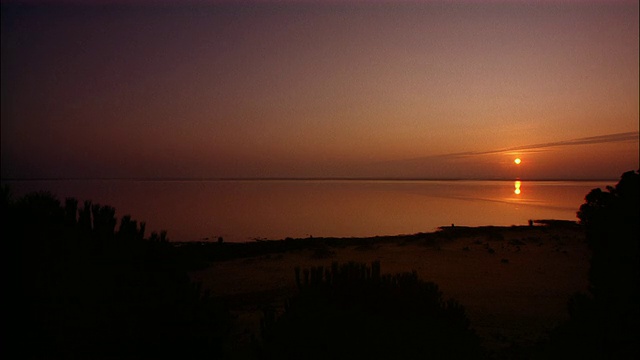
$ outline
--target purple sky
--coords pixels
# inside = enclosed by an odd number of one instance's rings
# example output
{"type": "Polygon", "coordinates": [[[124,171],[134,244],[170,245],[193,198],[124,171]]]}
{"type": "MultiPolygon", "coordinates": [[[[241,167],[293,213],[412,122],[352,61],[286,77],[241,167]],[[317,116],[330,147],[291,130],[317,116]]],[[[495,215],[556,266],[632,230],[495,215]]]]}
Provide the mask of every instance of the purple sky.
{"type": "Polygon", "coordinates": [[[189,3],[140,1],[135,5],[104,1],[100,6],[59,5],[15,6],[2,2],[2,178],[115,177],[209,178],[230,177],[403,177],[450,178],[617,178],[623,171],[638,169],[639,72],[638,74],[638,2],[523,2],[519,1],[463,2],[287,2],[284,6],[270,1],[231,3],[199,1],[189,3]],[[524,161],[517,167],[512,162],[518,155],[524,161]]]}

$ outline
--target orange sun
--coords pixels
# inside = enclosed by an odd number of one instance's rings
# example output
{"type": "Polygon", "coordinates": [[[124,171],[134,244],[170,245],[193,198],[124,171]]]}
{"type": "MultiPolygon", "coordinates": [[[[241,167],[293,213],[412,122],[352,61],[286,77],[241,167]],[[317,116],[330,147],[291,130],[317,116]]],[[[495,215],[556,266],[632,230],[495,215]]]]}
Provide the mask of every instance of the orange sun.
{"type": "Polygon", "coordinates": [[[515,164],[518,165],[521,163],[521,159],[520,158],[516,158],[514,161],[515,164]]]}

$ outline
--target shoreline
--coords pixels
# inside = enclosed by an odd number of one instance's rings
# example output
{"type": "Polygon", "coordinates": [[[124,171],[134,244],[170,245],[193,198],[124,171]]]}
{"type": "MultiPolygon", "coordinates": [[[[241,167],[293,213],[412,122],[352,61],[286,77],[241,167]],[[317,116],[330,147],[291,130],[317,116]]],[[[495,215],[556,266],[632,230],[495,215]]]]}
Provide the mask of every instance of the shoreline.
{"type": "Polygon", "coordinates": [[[442,227],[431,233],[360,238],[309,238],[274,240],[246,243],[212,243],[193,246],[194,249],[219,254],[204,267],[190,273],[192,280],[198,282],[213,295],[225,301],[234,315],[234,326],[231,343],[232,353],[247,351],[250,337],[260,337],[260,320],[266,307],[281,309],[287,299],[297,291],[294,279],[294,267],[307,268],[348,262],[367,263],[380,261],[383,274],[417,271],[419,278],[436,283],[445,298],[453,298],[464,306],[471,321],[471,325],[480,336],[486,348],[494,352],[500,352],[513,346],[529,346],[541,339],[555,326],[568,318],[567,305],[571,294],[587,291],[590,253],[582,226],[572,221],[541,220],[530,226],[442,227]]]}
{"type": "Polygon", "coordinates": [[[529,231],[533,229],[581,229],[582,225],[575,221],[550,219],[533,220],[531,225],[520,225],[500,226],[494,225],[472,226],[440,226],[431,232],[421,232],[410,234],[380,235],[361,237],[310,237],[296,238],[288,237],[281,239],[263,239],[257,238],[252,241],[236,242],[230,242],[211,240],[189,241],[169,241],[172,245],[184,249],[194,248],[200,251],[206,248],[210,251],[217,252],[208,261],[216,261],[263,255],[320,246],[341,247],[403,242],[404,243],[423,243],[427,245],[440,241],[449,240],[465,236],[493,236],[502,231],[529,231]]]}

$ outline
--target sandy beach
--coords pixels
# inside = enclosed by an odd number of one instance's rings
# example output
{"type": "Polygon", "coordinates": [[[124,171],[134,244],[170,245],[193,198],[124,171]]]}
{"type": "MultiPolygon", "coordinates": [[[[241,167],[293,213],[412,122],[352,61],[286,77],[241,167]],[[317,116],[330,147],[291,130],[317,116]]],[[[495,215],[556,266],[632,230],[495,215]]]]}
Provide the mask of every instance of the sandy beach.
{"type": "Polygon", "coordinates": [[[460,227],[446,227],[435,233],[360,239],[348,238],[347,245],[329,246],[316,238],[308,248],[214,262],[206,268],[191,274],[193,280],[200,282],[215,295],[224,298],[235,316],[231,346],[244,347],[253,336],[259,337],[259,325],[263,306],[281,307],[286,299],[296,291],[294,267],[330,266],[332,262],[344,263],[352,261],[365,263],[380,260],[383,273],[391,274],[416,270],[421,279],[437,283],[446,298],[454,298],[465,307],[472,325],[488,349],[496,351],[512,345],[527,346],[539,339],[560,322],[568,318],[567,305],[570,296],[576,292],[587,290],[590,253],[581,227],[569,222],[551,225],[464,228],[460,227]]]}

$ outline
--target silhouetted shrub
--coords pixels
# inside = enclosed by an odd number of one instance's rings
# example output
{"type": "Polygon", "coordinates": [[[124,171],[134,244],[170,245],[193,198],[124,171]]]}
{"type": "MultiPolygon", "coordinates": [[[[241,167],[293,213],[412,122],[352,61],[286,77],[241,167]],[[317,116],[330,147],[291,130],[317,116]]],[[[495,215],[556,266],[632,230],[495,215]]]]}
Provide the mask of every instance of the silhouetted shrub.
{"type": "Polygon", "coordinates": [[[586,228],[587,239],[593,251],[590,273],[590,280],[591,292],[596,296],[614,301],[620,301],[624,299],[638,299],[638,285],[640,277],[639,245],[640,239],[640,174],[631,171],[622,175],[621,179],[615,187],[608,187],[607,193],[595,188],[585,197],[586,203],[582,205],[577,215],[586,228]]]}
{"type": "Polygon", "coordinates": [[[450,358],[460,359],[481,357],[481,350],[478,339],[471,329],[463,307],[453,300],[444,300],[436,284],[419,280],[416,272],[392,275],[381,275],[379,262],[375,262],[370,266],[352,262],[340,265],[334,263],[330,269],[319,267],[304,270],[305,280],[300,280],[300,268],[295,269],[296,281],[300,289],[299,293],[287,302],[284,313],[278,317],[271,313],[267,313],[263,322],[264,356],[268,358],[292,359],[369,358],[450,358]]]}
{"type": "Polygon", "coordinates": [[[80,211],[78,215],[78,222],[80,229],[84,231],[85,233],[89,233],[90,232],[92,228],[91,215],[91,201],[85,201],[84,206],[80,211]]]}
{"type": "MultiPolygon", "coordinates": [[[[118,234],[113,234],[116,222],[114,208],[85,202],[76,220],[77,200],[66,199],[64,209],[52,194],[42,192],[29,194],[14,202],[7,198],[3,203],[2,231],[4,244],[2,254],[5,260],[3,297],[12,304],[2,308],[3,351],[24,358],[156,358],[160,357],[189,358],[220,356],[230,320],[225,306],[191,282],[174,246],[167,242],[154,242],[143,240],[144,226],[127,217],[122,222],[118,234]]],[[[159,237],[166,239],[166,233],[159,237]]]]}
{"type": "Polygon", "coordinates": [[[542,358],[552,354],[577,358],[600,359],[636,359],[640,357],[640,174],[632,171],[623,174],[616,187],[607,187],[607,191],[594,189],[586,195],[585,202],[580,208],[577,215],[586,231],[586,236],[592,251],[591,265],[589,270],[590,294],[577,294],[572,297],[569,303],[570,320],[558,328],[552,335],[551,339],[542,352],[542,358]]]}
{"type": "Polygon", "coordinates": [[[111,237],[114,233],[115,228],[117,221],[115,214],[115,209],[110,206],[101,206],[98,204],[94,204],[91,209],[92,209],[93,223],[93,232],[99,236],[107,237],[111,237]]]}
{"type": "Polygon", "coordinates": [[[65,205],[64,209],[65,215],[65,221],[67,226],[73,226],[77,223],[78,203],[77,199],[73,198],[67,198],[65,201],[65,205]]]}

